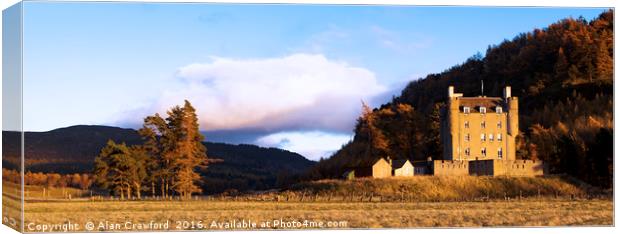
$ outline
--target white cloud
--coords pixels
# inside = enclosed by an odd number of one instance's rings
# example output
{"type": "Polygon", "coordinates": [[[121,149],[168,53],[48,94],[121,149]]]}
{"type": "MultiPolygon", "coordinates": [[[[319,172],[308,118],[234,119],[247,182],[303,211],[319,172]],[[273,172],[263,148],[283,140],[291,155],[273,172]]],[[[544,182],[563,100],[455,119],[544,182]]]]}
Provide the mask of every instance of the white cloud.
{"type": "Polygon", "coordinates": [[[213,57],[211,62],[190,64],[179,69],[177,75],[181,81],[181,86],[165,92],[157,103],[154,111],[162,113],[172,106],[182,104],[183,99],[189,99],[197,110],[202,130],[251,129],[263,129],[271,131],[298,130],[318,130],[350,132],[359,113],[362,100],[369,100],[387,90],[385,86],[378,83],[374,73],[362,67],[356,67],[340,61],[333,61],[320,54],[305,54],[301,53],[277,58],[255,59],[237,59],[213,57]]]}
{"type": "Polygon", "coordinates": [[[281,132],[272,134],[259,138],[255,143],[259,145],[269,147],[276,147],[299,153],[312,160],[319,160],[321,157],[326,158],[330,156],[335,151],[339,149],[342,145],[350,140],[351,136],[343,134],[334,134],[318,131],[312,131],[308,132],[281,132]]]}

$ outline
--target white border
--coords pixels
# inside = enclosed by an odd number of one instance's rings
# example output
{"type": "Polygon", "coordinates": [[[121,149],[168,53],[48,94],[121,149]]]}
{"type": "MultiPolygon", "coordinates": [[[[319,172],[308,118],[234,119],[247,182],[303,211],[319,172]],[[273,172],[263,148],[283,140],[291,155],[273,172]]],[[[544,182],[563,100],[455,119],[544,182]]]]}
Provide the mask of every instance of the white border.
{"type": "MultiPolygon", "coordinates": [[[[411,0],[323,0],[104,0],[103,2],[163,2],[186,3],[198,2],[205,3],[288,3],[294,4],[299,3],[335,5],[344,5],[348,4],[357,5],[406,5],[429,6],[522,6],[526,7],[531,6],[577,7],[614,7],[617,2],[610,0],[594,0],[584,1],[562,0],[549,0],[545,1],[535,0],[522,0],[518,1],[512,0],[495,1],[491,0],[411,0]]],[[[4,9],[18,2],[18,0],[3,1],[0,7],[4,9]]],[[[25,0],[28,1],[68,2],[72,1],[79,2],[75,0],[25,0]]],[[[97,0],[80,0],[84,2],[102,2],[97,0]]]]}
{"type": "MultiPolygon", "coordinates": [[[[408,5],[431,6],[537,6],[545,7],[547,6],[558,7],[611,7],[616,8],[619,2],[610,0],[593,0],[585,1],[563,0],[551,0],[547,1],[533,0],[506,0],[502,1],[482,0],[417,0],[413,1],[399,0],[211,0],[207,1],[203,0],[188,0],[184,1],[176,0],[151,0],[147,1],[127,0],[106,0],[106,2],[170,2],[175,3],[194,2],[211,3],[209,2],[224,3],[304,3],[338,5],[346,4],[357,5],[408,5]]],[[[500,232],[507,234],[520,234],[524,232],[537,234],[560,233],[566,233],[570,234],[575,233],[614,233],[616,227],[561,227],[559,228],[471,228],[463,229],[459,228],[439,229],[390,229],[368,230],[322,230],[317,232],[326,234],[345,233],[412,233],[412,232],[424,234],[429,233],[456,233],[479,234],[495,233],[500,232]]],[[[318,231],[245,231],[241,232],[235,231],[218,231],[213,233],[313,233],[318,231]]],[[[3,10],[19,2],[18,0],[0,0],[0,8],[3,10]]],[[[17,232],[3,225],[0,225],[0,233],[17,233],[17,232]]],[[[618,116],[618,97],[614,95],[614,116],[618,116]]],[[[620,145],[620,138],[614,137],[614,145],[620,145]]],[[[617,183],[617,173],[614,174],[614,188],[617,183]]],[[[614,87],[614,94],[618,92],[618,86],[615,82],[614,87]]],[[[618,67],[619,62],[614,58],[614,68],[618,67]]],[[[154,233],[188,233],[186,232],[151,232],[154,233]]],[[[617,203],[614,202],[614,218],[617,208],[617,203]]],[[[618,162],[614,159],[614,168],[618,168],[618,162]]],[[[615,22],[614,31],[618,31],[617,21],[615,22]]],[[[614,201],[618,201],[618,193],[615,193],[614,201]]],[[[617,39],[615,36],[613,44],[617,45],[617,39]]],[[[94,0],[82,0],[88,2],[98,2],[94,0]]],[[[618,129],[618,124],[614,123],[614,129],[618,129]]],[[[614,55],[617,54],[617,46],[614,49],[614,55]]],[[[0,102],[1,100],[1,83],[0,81],[0,102]]],[[[0,33],[1,31],[2,23],[0,18],[0,33]]],[[[614,157],[617,149],[614,146],[614,157]]],[[[0,47],[0,54],[2,50],[0,47]]]]}

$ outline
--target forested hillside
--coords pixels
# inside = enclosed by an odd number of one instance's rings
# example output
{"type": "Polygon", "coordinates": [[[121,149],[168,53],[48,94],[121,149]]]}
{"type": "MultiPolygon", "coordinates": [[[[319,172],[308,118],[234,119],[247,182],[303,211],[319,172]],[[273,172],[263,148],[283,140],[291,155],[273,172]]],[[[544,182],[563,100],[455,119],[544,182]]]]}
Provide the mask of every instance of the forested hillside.
{"type": "Polygon", "coordinates": [[[466,96],[481,96],[480,84],[483,80],[485,85],[484,96],[501,96],[503,86],[512,86],[513,96],[519,97],[520,129],[522,133],[518,141],[517,157],[546,160],[553,174],[566,173],[598,186],[610,187],[613,175],[613,10],[608,10],[589,23],[583,18],[562,20],[547,27],[520,34],[511,40],[506,40],[497,45],[489,46],[485,55],[477,54],[463,63],[438,74],[432,74],[411,82],[398,97],[374,110],[366,109],[356,125],[354,139],[330,158],[319,162],[309,173],[309,178],[328,178],[339,177],[345,168],[365,158],[389,155],[394,158],[407,158],[413,160],[423,160],[429,157],[440,159],[442,154],[439,133],[439,110],[446,101],[447,86],[452,85],[466,96]]]}

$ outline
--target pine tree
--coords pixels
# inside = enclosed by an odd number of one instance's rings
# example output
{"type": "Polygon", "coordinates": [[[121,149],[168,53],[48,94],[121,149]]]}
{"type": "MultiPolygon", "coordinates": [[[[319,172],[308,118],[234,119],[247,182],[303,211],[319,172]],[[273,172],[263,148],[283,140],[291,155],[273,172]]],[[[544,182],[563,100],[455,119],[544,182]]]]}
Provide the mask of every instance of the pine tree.
{"type": "Polygon", "coordinates": [[[426,143],[427,152],[427,156],[433,157],[442,157],[443,151],[440,134],[441,128],[441,118],[440,113],[441,109],[445,107],[445,103],[434,103],[433,110],[429,118],[429,129],[428,133],[429,133],[426,137],[427,142],[426,143]]]}
{"type": "Polygon", "coordinates": [[[130,199],[134,193],[139,198],[141,198],[142,183],[146,177],[146,171],[145,164],[147,159],[146,154],[139,146],[127,147],[124,143],[118,144],[110,139],[107,144],[101,151],[95,160],[94,172],[96,179],[96,183],[103,188],[109,189],[117,195],[121,195],[121,199],[127,198],[130,199]]]}
{"type": "Polygon", "coordinates": [[[129,159],[130,155],[129,150],[125,144],[117,144],[110,139],[95,160],[94,173],[96,177],[96,181],[99,186],[103,188],[109,189],[115,194],[121,196],[121,200],[125,198],[125,192],[127,192],[127,197],[131,198],[131,188],[128,179],[129,175],[128,174],[129,169],[132,165],[129,159]]]}
{"type": "Polygon", "coordinates": [[[372,110],[366,103],[362,103],[363,108],[362,115],[358,121],[358,125],[359,131],[357,131],[356,137],[361,137],[367,142],[366,157],[389,157],[389,142],[383,133],[382,130],[377,127],[376,124],[377,119],[372,110]]]}
{"type": "Polygon", "coordinates": [[[159,114],[154,114],[156,115],[146,117],[142,128],[138,131],[144,142],[143,146],[149,158],[147,165],[147,174],[151,189],[151,194],[155,195],[156,185],[160,185],[160,195],[164,198],[168,196],[168,191],[166,188],[169,183],[172,172],[169,159],[164,158],[164,153],[171,151],[170,135],[167,123],[159,114]]]}
{"type": "Polygon", "coordinates": [[[129,149],[129,162],[133,165],[128,168],[128,180],[130,184],[133,188],[134,193],[138,199],[141,199],[141,192],[143,189],[142,184],[147,181],[148,177],[147,169],[147,165],[149,161],[149,157],[146,150],[141,146],[131,146],[129,149]]]}
{"type": "Polygon", "coordinates": [[[206,148],[202,143],[204,137],[199,131],[198,119],[194,108],[189,101],[186,100],[182,108],[176,107],[171,110],[169,118],[169,124],[176,137],[176,142],[173,153],[174,154],[173,165],[175,169],[173,188],[177,192],[184,198],[190,198],[192,193],[201,192],[201,189],[195,184],[200,181],[200,176],[196,171],[198,168],[206,166],[207,161],[206,148]]]}
{"type": "Polygon", "coordinates": [[[564,51],[562,47],[561,46],[558,50],[556,63],[555,63],[554,67],[555,79],[558,81],[562,81],[567,79],[568,75],[568,68],[569,64],[564,53],[564,51]]]}
{"type": "Polygon", "coordinates": [[[594,61],[595,65],[595,75],[596,79],[603,80],[613,80],[613,60],[609,53],[609,51],[605,42],[602,38],[598,43],[596,50],[594,61]]]}
{"type": "Polygon", "coordinates": [[[581,74],[579,70],[576,65],[571,65],[567,73],[568,77],[568,83],[574,84],[578,83],[581,79],[581,74]]]}
{"type": "MultiPolygon", "coordinates": [[[[175,106],[166,112],[168,116],[164,119],[157,114],[145,118],[143,127],[138,131],[145,143],[132,151],[138,161],[144,160],[144,174],[137,170],[136,174],[142,180],[135,180],[149,183],[151,194],[156,195],[155,188],[158,184],[161,196],[165,198],[175,192],[184,198],[190,198],[192,193],[202,192],[198,184],[201,178],[197,171],[206,167],[207,163],[206,148],[202,143],[204,137],[199,131],[198,119],[195,108],[186,100],[183,107],[175,106]]],[[[141,187],[140,183],[134,183],[135,188],[141,187]]]]}

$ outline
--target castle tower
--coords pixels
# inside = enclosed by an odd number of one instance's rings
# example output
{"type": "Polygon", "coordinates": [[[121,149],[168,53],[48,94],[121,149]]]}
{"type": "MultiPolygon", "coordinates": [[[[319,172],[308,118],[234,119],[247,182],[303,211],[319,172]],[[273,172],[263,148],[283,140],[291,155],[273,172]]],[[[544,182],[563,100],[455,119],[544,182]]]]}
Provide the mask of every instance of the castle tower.
{"type": "Polygon", "coordinates": [[[448,88],[448,99],[446,107],[442,112],[441,133],[441,137],[444,149],[443,160],[482,160],[486,159],[515,160],[515,138],[519,134],[518,123],[518,99],[511,96],[511,89],[509,86],[505,88],[503,97],[488,97],[484,96],[472,97],[463,97],[463,93],[455,93],[453,85],[448,88]]]}

